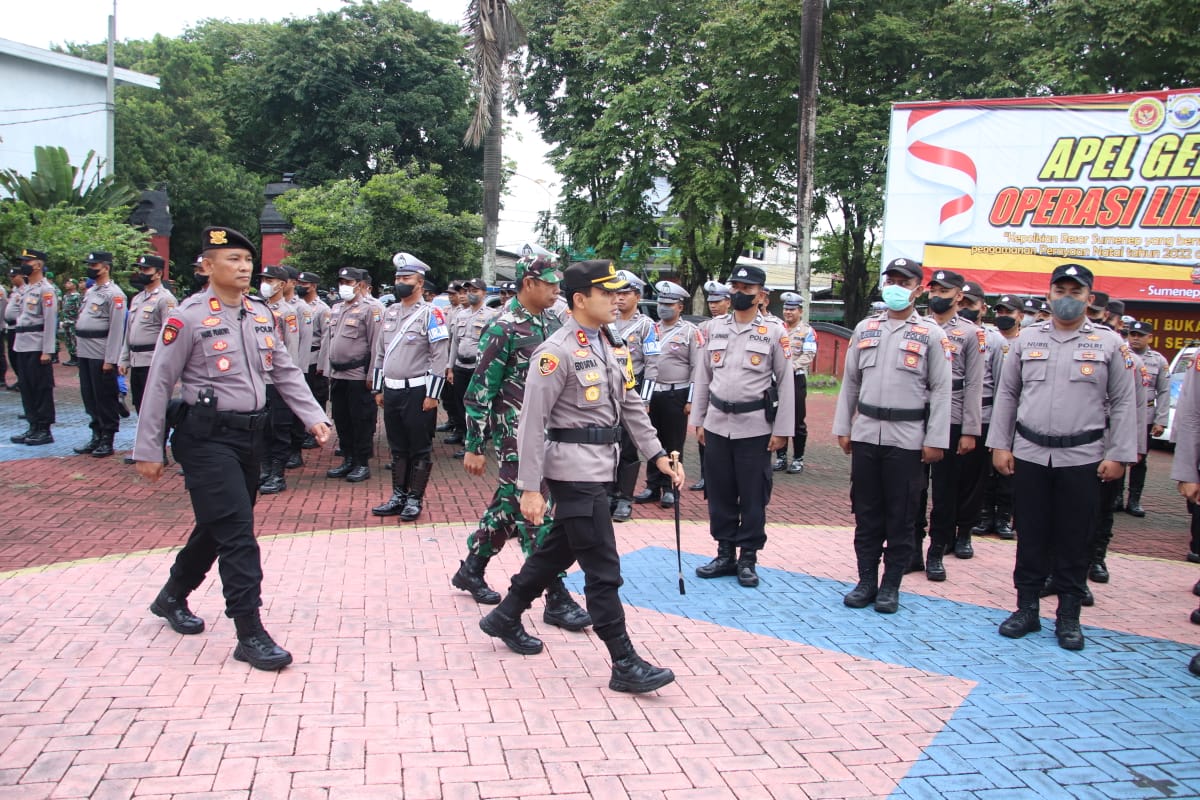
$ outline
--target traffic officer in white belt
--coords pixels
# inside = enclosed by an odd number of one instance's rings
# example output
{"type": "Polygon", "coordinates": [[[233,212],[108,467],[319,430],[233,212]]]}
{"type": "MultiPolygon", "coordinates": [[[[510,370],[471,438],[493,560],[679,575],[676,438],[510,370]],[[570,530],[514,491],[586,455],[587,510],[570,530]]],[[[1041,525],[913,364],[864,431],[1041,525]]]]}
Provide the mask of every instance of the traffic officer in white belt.
{"type": "Polygon", "coordinates": [[[392,460],[392,496],[371,511],[376,516],[399,515],[402,521],[414,521],[422,511],[423,499],[432,469],[431,449],[436,423],[438,401],[444,389],[450,336],[445,318],[440,309],[424,301],[421,287],[429,266],[412,254],[400,252],[393,257],[395,280],[393,291],[397,301],[386,309],[372,360],[373,387],[378,405],[383,408],[385,427],[392,460]]]}
{"type": "Polygon", "coordinates": [[[159,256],[148,254],[139,257],[134,267],[136,271],[130,279],[131,285],[139,291],[129,303],[129,311],[123,347],[118,369],[120,374],[128,378],[130,394],[135,410],[140,411],[146,380],[153,355],[162,328],[170,311],[178,305],[178,299],[161,283],[166,261],[159,256]]]}
{"type": "MultiPolygon", "coordinates": [[[[644,377],[646,348],[654,346],[655,329],[653,319],[641,313],[639,305],[646,283],[628,270],[619,270],[619,276],[625,283],[625,287],[617,293],[618,315],[613,328],[624,341],[637,389],[640,394],[644,377]]],[[[640,467],[637,448],[631,437],[627,433],[621,440],[621,452],[612,501],[614,522],[625,522],[631,518],[633,501],[640,467]]]]}
{"type": "Polygon", "coordinates": [[[9,329],[10,336],[15,334],[14,349],[15,355],[14,368],[17,372],[24,412],[29,426],[27,432],[9,437],[13,443],[37,446],[53,443],[51,427],[56,421],[52,359],[57,351],[58,311],[58,297],[53,286],[44,276],[45,264],[49,257],[44,251],[24,249],[18,259],[26,284],[18,299],[20,310],[14,326],[9,329]]]}
{"type": "MultiPolygon", "coordinates": [[[[698,325],[701,347],[705,346],[707,342],[708,330],[714,320],[729,313],[730,301],[730,290],[726,284],[713,280],[709,280],[703,285],[710,317],[704,320],[698,325]]],[[[700,479],[688,488],[692,491],[704,491],[706,485],[703,470],[705,448],[703,442],[698,442],[698,451],[700,466],[700,479]]],[[[703,357],[707,357],[706,350],[703,357]]]]}
{"type": "Polygon", "coordinates": [[[615,293],[626,286],[606,259],[573,263],[564,272],[561,285],[573,317],[534,352],[518,426],[519,468],[516,487],[521,490],[521,513],[532,526],[541,524],[547,506],[541,490],[544,481],[554,507],[554,522],[550,532],[513,578],[509,592],[495,609],[480,621],[481,629],[520,654],[540,654],[544,644],[524,630],[520,617],[561,572],[577,561],[585,575],[584,592],[596,634],[606,645],[613,660],[609,686],[614,691],[641,693],[655,690],[675,680],[672,670],[652,666],[638,655],[629,638],[618,590],[622,581],[608,497],[616,471],[621,430],[627,430],[641,452],[678,486],[685,480],[681,464],[674,469],[652,428],[634,382],[623,343],[610,328],[616,309],[615,293]]]}
{"type": "Polygon", "coordinates": [[[76,453],[104,457],[114,454],[113,439],[119,428],[118,372],[117,368],[123,346],[126,317],[126,299],[123,291],[111,279],[112,257],[111,253],[97,251],[88,254],[86,276],[95,282],[84,295],[76,323],[77,353],[81,397],[90,420],[91,438],[87,443],[74,449],[76,453]]]}
{"type": "Polygon", "coordinates": [[[756,571],[757,554],[766,544],[765,522],[771,489],[771,456],[794,431],[794,385],[784,325],[767,319],[757,311],[758,294],[765,282],[765,271],[755,266],[739,266],[730,277],[732,312],[711,322],[706,335],[705,354],[697,363],[690,421],[703,445],[711,535],[717,543],[717,557],[695,571],[699,578],[736,575],[740,585],[753,589],[759,581],[756,571]]]}
{"type": "Polygon", "coordinates": [[[343,299],[332,310],[322,341],[319,371],[329,377],[332,412],[344,460],[342,464],[327,471],[326,477],[344,479],[350,482],[362,482],[370,477],[369,464],[377,421],[377,406],[372,394],[371,366],[384,308],[370,293],[369,275],[362,269],[343,267],[339,272],[339,296],[343,299]]]}
{"type": "Polygon", "coordinates": [[[950,443],[951,383],[951,345],[940,327],[915,312],[915,301],[922,292],[923,266],[917,261],[898,257],[884,267],[882,295],[887,310],[864,319],[856,327],[847,346],[843,382],[836,408],[833,430],[843,451],[851,457],[851,502],[856,521],[854,541],[859,581],[842,600],[850,608],[864,608],[873,603],[877,613],[895,613],[898,609],[899,587],[915,548],[914,525],[925,474],[923,465],[939,462],[950,443]],[[881,556],[884,564],[882,581],[878,573],[881,556]]]}
{"type": "MultiPolygon", "coordinates": [[[[807,374],[816,359],[818,348],[814,330],[803,318],[803,296],[796,292],[784,292],[781,296],[785,327],[789,342],[788,346],[790,354],[795,388],[795,424],[793,438],[793,457],[786,467],[787,474],[799,474],[803,472],[807,438],[806,412],[807,374]]],[[[786,447],[776,455],[786,460],[786,447]]]]}
{"type": "Polygon", "coordinates": [[[182,635],[199,634],[206,624],[189,609],[187,599],[217,561],[228,617],[233,618],[238,642],[233,657],[261,670],[279,670],[292,662],[292,657],[264,630],[260,616],[262,573],[260,550],[255,536],[253,507],[257,496],[259,466],[266,423],[266,376],[322,444],[329,438],[328,424],[275,330],[272,315],[264,302],[244,296],[254,275],[255,248],[241,233],[228,227],[209,227],[203,231],[203,259],[210,286],[188,298],[166,319],[149,373],[134,448],[137,472],[144,479],[155,483],[163,474],[162,450],[170,427],[174,456],[182,466],[197,522],[185,546],[177,553],[167,581],[149,609],[182,635]],[[182,403],[170,401],[178,381],[182,403]]]}
{"type": "MultiPolygon", "coordinates": [[[[1155,331],[1151,323],[1144,321],[1136,321],[1127,328],[1128,342],[1131,350],[1143,360],[1148,386],[1147,408],[1150,412],[1149,437],[1161,436],[1169,419],[1171,378],[1169,363],[1163,355],[1149,346],[1151,337],[1155,331]]],[[[1129,470],[1129,494],[1125,509],[1131,516],[1144,517],[1145,513],[1141,503],[1147,469],[1147,458],[1143,457],[1129,470]]]]}
{"type": "Polygon", "coordinates": [[[1013,475],[1018,535],[1014,582],[1017,592],[1017,610],[999,626],[1001,635],[1015,639],[1040,629],[1039,591],[1052,571],[1059,597],[1056,632],[1060,647],[1071,650],[1083,649],[1084,641],[1080,626],[1080,610],[1085,590],[1093,526],[1100,499],[1101,482],[1116,480],[1137,456],[1134,362],[1115,333],[1097,328],[1082,316],[1092,294],[1093,273],[1081,264],[1061,264],[1051,274],[1049,300],[1053,321],[1027,328],[1009,350],[997,395],[987,444],[993,451],[993,463],[1000,473],[1013,475]]]}
{"type": "MultiPolygon", "coordinates": [[[[693,388],[692,377],[699,358],[703,354],[698,329],[683,318],[685,302],[691,296],[681,285],[668,281],[661,281],[654,285],[657,294],[659,322],[655,326],[655,334],[644,348],[645,366],[641,395],[647,401],[649,417],[664,448],[671,452],[682,452],[686,440],[693,388]]],[[[638,504],[659,501],[663,508],[672,508],[677,499],[669,475],[661,473],[653,463],[647,463],[646,489],[634,496],[638,504]]]]}

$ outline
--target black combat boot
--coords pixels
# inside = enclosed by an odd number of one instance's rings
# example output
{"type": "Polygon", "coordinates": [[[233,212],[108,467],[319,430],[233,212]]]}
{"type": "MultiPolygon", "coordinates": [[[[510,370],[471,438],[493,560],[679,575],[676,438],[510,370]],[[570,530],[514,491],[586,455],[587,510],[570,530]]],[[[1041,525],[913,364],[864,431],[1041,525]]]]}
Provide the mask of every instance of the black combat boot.
{"type": "Polygon", "coordinates": [[[887,580],[885,575],[885,580],[879,589],[875,599],[874,609],[877,613],[890,614],[898,612],[899,603],[899,585],[894,585],[892,581],[887,580]]]}
{"type": "Polygon", "coordinates": [[[304,463],[300,448],[290,450],[289,457],[284,465],[286,469],[295,469],[304,466],[304,463]]]}
{"type": "MultiPolygon", "coordinates": [[[[94,431],[93,432],[90,439],[87,443],[80,447],[72,448],[76,454],[92,454],[100,444],[100,434],[94,431]]],[[[21,435],[25,439],[32,431],[32,429],[21,435]]],[[[12,441],[16,442],[16,437],[13,437],[12,441]]]]}
{"type": "Polygon", "coordinates": [[[865,569],[860,566],[859,571],[859,582],[851,591],[844,595],[843,602],[845,606],[858,609],[864,608],[874,602],[878,592],[878,569],[865,569]]]}
{"type": "Polygon", "coordinates": [[[543,617],[545,623],[559,627],[569,631],[580,631],[590,626],[592,622],[590,615],[582,608],[576,602],[563,584],[561,577],[556,577],[552,583],[548,586],[545,594],[546,602],[543,617]]]}
{"type": "Polygon", "coordinates": [[[947,575],[943,563],[944,545],[936,544],[931,541],[926,558],[926,564],[925,569],[928,581],[941,582],[946,580],[947,575]]]}
{"type": "Polygon", "coordinates": [[[371,473],[366,459],[354,461],[351,470],[345,475],[345,481],[354,483],[362,482],[370,478],[371,473]]]}
{"type": "Polygon", "coordinates": [[[238,642],[233,654],[235,660],[246,662],[256,669],[267,671],[277,671],[291,664],[293,660],[292,655],[277,644],[263,627],[259,613],[256,611],[251,614],[234,618],[238,642]]]}
{"type": "Polygon", "coordinates": [[[1060,594],[1059,603],[1056,619],[1056,635],[1060,647],[1067,650],[1077,651],[1083,649],[1085,642],[1080,625],[1080,612],[1083,599],[1074,595],[1060,594]]]}
{"type": "Polygon", "coordinates": [[[491,589],[486,583],[483,575],[490,558],[473,553],[468,553],[466,559],[460,563],[460,568],[452,578],[452,585],[471,594],[477,603],[488,605],[497,605],[501,599],[499,593],[491,589]]]}
{"type": "Polygon", "coordinates": [[[1106,565],[1107,543],[1097,543],[1090,566],[1089,567],[1088,578],[1093,581],[1099,583],[1107,583],[1110,579],[1110,575],[1107,569],[1106,565]]]}
{"type": "Polygon", "coordinates": [[[981,513],[979,521],[970,529],[970,534],[980,536],[995,532],[996,516],[994,508],[985,508],[981,513]]]}
{"type": "Polygon", "coordinates": [[[786,452],[782,450],[775,452],[772,464],[772,472],[781,472],[785,470],[787,465],[786,452]]]}
{"type": "Polygon", "coordinates": [[[717,556],[707,564],[697,568],[695,572],[698,577],[708,579],[726,576],[732,576],[737,574],[737,562],[735,556],[735,547],[733,543],[719,540],[717,556]]]}
{"type": "Polygon", "coordinates": [[[114,433],[107,433],[101,435],[97,445],[91,454],[93,457],[100,458],[114,455],[114,433]]]}
{"type": "Polygon", "coordinates": [[[633,511],[633,497],[636,486],[641,465],[638,461],[619,464],[615,483],[615,502],[612,508],[612,521],[621,523],[630,521],[633,511]]]}
{"type": "MultiPolygon", "coordinates": [[[[372,514],[378,516],[390,516],[400,514],[404,507],[407,499],[405,488],[406,479],[408,468],[408,463],[406,459],[392,459],[392,487],[393,491],[391,497],[382,504],[371,509],[372,514]]],[[[497,594],[495,602],[500,602],[497,594]]],[[[458,588],[468,588],[463,585],[458,588]]],[[[479,573],[482,574],[482,567],[479,573]]]]}
{"type": "Polygon", "coordinates": [[[1005,540],[1012,540],[1016,538],[1016,535],[1012,525],[1011,515],[1006,516],[997,516],[995,524],[995,531],[999,538],[1005,540]]]}
{"type": "Polygon", "coordinates": [[[55,441],[51,433],[50,425],[46,424],[36,425],[32,434],[25,437],[24,444],[31,446],[37,446],[50,444],[55,441]]]}
{"type": "Polygon", "coordinates": [[[659,500],[661,496],[661,490],[657,487],[647,487],[646,489],[634,495],[633,500],[635,504],[647,504],[659,500]]]}
{"type": "Polygon", "coordinates": [[[187,603],[188,592],[172,579],[169,579],[150,606],[150,611],[157,616],[163,618],[174,631],[183,635],[199,634],[205,630],[205,622],[191,611],[187,603]]]}
{"type": "Polygon", "coordinates": [[[305,437],[301,445],[302,450],[318,449],[320,446],[312,434],[305,435],[305,437]]]}
{"type": "Polygon", "coordinates": [[[632,693],[644,693],[656,690],[674,681],[675,677],[671,670],[653,666],[639,656],[633,646],[627,634],[622,634],[616,638],[605,642],[613,661],[609,687],[613,691],[632,693]]]}
{"type": "MultiPolygon", "coordinates": [[[[24,444],[27,438],[35,432],[35,427],[31,422],[23,433],[17,434],[10,436],[10,442],[17,444],[24,444]]],[[[97,435],[93,433],[93,441],[97,435]]]]}
{"type": "Polygon", "coordinates": [[[284,462],[277,459],[272,459],[268,468],[268,474],[265,480],[260,483],[259,492],[265,495],[277,494],[286,490],[286,486],[284,462]]]}
{"type": "Polygon", "coordinates": [[[1008,638],[1020,638],[1028,633],[1041,631],[1039,595],[1037,591],[1018,590],[1018,609],[999,626],[999,633],[1008,638]]]}
{"type": "Polygon", "coordinates": [[[1147,515],[1140,503],[1142,491],[1129,490],[1128,502],[1125,509],[1127,513],[1135,517],[1142,518],[1147,515]]]}
{"type": "Polygon", "coordinates": [[[412,464],[409,473],[405,505],[400,514],[400,520],[405,521],[413,521],[419,517],[423,509],[423,497],[427,487],[432,468],[432,462],[426,458],[412,464]]]}
{"type": "Polygon", "coordinates": [[[759,579],[756,572],[756,557],[757,551],[751,549],[743,548],[741,554],[736,563],[738,582],[740,586],[748,588],[756,588],[759,584],[759,579]]]}
{"type": "Polygon", "coordinates": [[[349,457],[344,457],[343,463],[336,467],[329,469],[326,474],[327,478],[343,479],[354,469],[355,465],[354,460],[349,457]]]}
{"type": "Polygon", "coordinates": [[[957,534],[954,545],[954,553],[957,558],[962,559],[969,559],[973,557],[974,553],[971,538],[971,530],[964,526],[959,528],[957,534]]]}
{"type": "Polygon", "coordinates": [[[1191,660],[1189,664],[1189,671],[1195,675],[1200,676],[1200,653],[1197,653],[1191,660]]]}
{"type": "Polygon", "coordinates": [[[500,639],[511,651],[524,655],[531,655],[541,653],[543,649],[543,642],[530,634],[524,629],[519,612],[514,618],[499,606],[480,620],[479,625],[481,630],[490,636],[500,639]]]}

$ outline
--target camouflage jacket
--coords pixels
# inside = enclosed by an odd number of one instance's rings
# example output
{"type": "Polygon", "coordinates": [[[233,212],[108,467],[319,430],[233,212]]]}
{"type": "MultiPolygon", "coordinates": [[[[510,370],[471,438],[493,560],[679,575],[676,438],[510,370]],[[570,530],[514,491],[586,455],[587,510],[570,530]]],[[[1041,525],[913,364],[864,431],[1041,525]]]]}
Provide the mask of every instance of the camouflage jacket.
{"type": "Polygon", "coordinates": [[[75,327],[78,315],[82,306],[82,295],[78,292],[71,292],[63,295],[60,319],[64,328],[71,329],[75,327]]]}
{"type": "Polygon", "coordinates": [[[532,353],[562,324],[548,314],[532,315],[514,297],[490,323],[481,335],[479,359],[464,396],[466,424],[466,451],[473,453],[482,453],[484,443],[490,433],[499,461],[517,461],[516,433],[518,418],[523,402],[528,368],[532,353]]]}

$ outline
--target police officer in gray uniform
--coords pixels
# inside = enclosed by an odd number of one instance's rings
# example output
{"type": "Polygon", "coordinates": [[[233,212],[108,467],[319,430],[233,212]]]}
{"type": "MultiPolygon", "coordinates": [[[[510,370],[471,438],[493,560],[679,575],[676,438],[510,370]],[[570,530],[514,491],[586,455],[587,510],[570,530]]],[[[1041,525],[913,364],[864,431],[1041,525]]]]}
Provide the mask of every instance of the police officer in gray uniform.
{"type": "Polygon", "coordinates": [[[42,251],[25,249],[19,257],[20,269],[26,280],[26,286],[19,297],[20,313],[10,332],[16,334],[14,348],[16,356],[15,369],[18,373],[22,400],[29,427],[25,433],[9,437],[13,443],[37,446],[53,443],[51,427],[56,421],[53,391],[54,387],[52,360],[57,351],[58,297],[53,286],[43,275],[48,255],[42,251]]]}
{"type": "Polygon", "coordinates": [[[756,571],[757,553],[766,544],[765,515],[771,492],[771,454],[782,447],[794,431],[794,385],[784,324],[767,319],[757,310],[758,294],[765,282],[765,272],[756,266],[737,267],[730,278],[732,313],[713,320],[707,331],[704,357],[698,361],[694,375],[695,386],[690,421],[703,445],[711,535],[717,543],[717,557],[695,571],[698,577],[707,578],[736,575],[740,585],[753,589],[759,581],[756,571]]]}
{"type": "MultiPolygon", "coordinates": [[[[1002,352],[995,362],[991,353],[986,363],[991,374],[989,379],[985,374],[985,393],[984,408],[985,422],[989,427],[996,389],[1003,366],[1003,361],[1009,350],[1012,342],[1019,336],[1026,317],[1031,325],[1038,305],[1032,300],[1006,294],[999,296],[993,306],[995,333],[999,337],[994,344],[989,330],[989,348],[998,346],[1002,352]],[[986,400],[990,393],[991,401],[986,400]]],[[[1012,525],[1012,495],[1011,476],[1000,475],[991,463],[990,453],[985,460],[983,484],[981,490],[981,508],[979,517],[971,531],[974,536],[994,533],[1002,539],[1010,540],[1016,537],[1012,525]]]]}
{"type": "MultiPolygon", "coordinates": [[[[648,343],[653,348],[654,324],[651,318],[641,313],[639,305],[646,283],[629,271],[622,270],[618,273],[627,285],[617,293],[618,316],[613,327],[625,343],[638,392],[641,392],[645,368],[645,349],[648,343]]],[[[621,441],[621,453],[613,495],[613,519],[617,522],[625,522],[631,518],[634,492],[640,467],[636,445],[628,434],[621,441]]]]}
{"type": "Polygon", "coordinates": [[[1116,480],[1137,456],[1136,407],[1133,364],[1119,338],[1084,319],[1084,310],[1092,295],[1093,275],[1085,266],[1062,263],[1051,275],[1049,298],[1053,321],[1027,328],[1010,349],[1002,374],[987,442],[997,471],[1013,475],[1018,537],[1014,582],[1017,592],[1017,610],[999,626],[1001,635],[1015,639],[1040,629],[1039,592],[1052,571],[1059,597],[1056,632],[1060,647],[1077,651],[1085,646],[1080,621],[1095,515],[1100,503],[1101,483],[1116,480]]]}
{"type": "Polygon", "coordinates": [[[343,299],[332,310],[322,341],[320,372],[329,377],[333,416],[343,454],[343,464],[326,471],[327,478],[340,478],[352,482],[362,482],[370,477],[369,463],[377,420],[377,406],[373,397],[370,370],[384,307],[370,295],[369,276],[365,271],[354,268],[342,268],[339,272],[339,296],[343,299]]]}
{"type": "MultiPolygon", "coordinates": [[[[485,305],[487,285],[480,277],[462,281],[462,294],[465,299],[465,304],[454,317],[453,323],[449,325],[450,335],[449,350],[452,367],[449,371],[450,383],[446,390],[446,394],[454,394],[453,408],[463,409],[461,418],[455,420],[456,428],[461,421],[461,430],[455,435],[446,439],[447,443],[465,443],[466,422],[464,397],[479,358],[479,343],[484,329],[497,311],[485,305]]],[[[454,458],[462,458],[466,452],[465,446],[454,453],[454,458]]]]}
{"type": "Polygon", "coordinates": [[[140,411],[147,376],[159,335],[170,311],[178,305],[177,298],[161,283],[166,261],[158,255],[141,255],[134,266],[136,271],[129,282],[140,291],[130,301],[124,342],[118,367],[119,374],[128,377],[131,399],[136,410],[140,411]]]}
{"type": "Polygon", "coordinates": [[[76,323],[77,353],[81,396],[92,433],[90,440],[81,447],[74,448],[75,453],[103,457],[114,455],[113,439],[119,428],[118,370],[124,339],[126,298],[123,292],[111,279],[112,256],[109,252],[91,252],[85,260],[88,276],[95,284],[84,295],[76,323]]]}
{"type": "MultiPolygon", "coordinates": [[[[672,452],[682,452],[686,439],[693,388],[692,376],[702,352],[698,329],[683,318],[684,305],[690,295],[683,287],[669,281],[660,281],[655,285],[660,323],[655,324],[655,335],[644,349],[646,366],[640,395],[648,402],[649,417],[664,448],[672,452]]],[[[673,507],[676,497],[669,475],[662,474],[653,463],[647,463],[646,489],[635,496],[635,503],[647,503],[658,500],[663,508],[673,507]]]]}
{"type": "Polygon", "coordinates": [[[882,295],[888,309],[859,322],[847,346],[843,383],[837,402],[833,430],[843,451],[851,457],[851,501],[856,520],[854,540],[859,582],[842,600],[850,608],[864,608],[873,602],[877,613],[895,613],[899,606],[899,588],[915,547],[914,526],[924,475],[923,465],[938,462],[950,444],[951,384],[950,343],[940,327],[915,312],[915,301],[922,291],[923,267],[919,262],[898,257],[885,266],[882,295]],[[885,566],[882,581],[878,575],[881,555],[885,566]]]}
{"type": "Polygon", "coordinates": [[[14,383],[10,385],[6,384],[2,387],[9,391],[19,390],[19,372],[18,359],[15,352],[15,346],[16,334],[15,330],[22,306],[22,297],[26,287],[25,277],[19,267],[11,267],[8,273],[12,285],[5,301],[4,312],[5,333],[4,342],[8,363],[14,374],[14,383]]]}
{"type": "MultiPolygon", "coordinates": [[[[985,308],[985,290],[978,282],[964,282],[958,315],[968,321],[979,326],[984,338],[981,433],[972,456],[970,468],[960,479],[963,490],[957,523],[958,535],[955,544],[955,556],[963,557],[966,551],[973,553],[970,537],[980,525],[987,485],[994,474],[989,453],[984,445],[989,429],[996,388],[1007,349],[1006,340],[996,327],[982,324],[981,316],[985,308]]],[[[996,526],[995,516],[995,498],[993,493],[989,510],[990,520],[984,532],[992,532],[996,526]]]]}
{"type": "MultiPolygon", "coordinates": [[[[1163,355],[1149,346],[1150,338],[1154,333],[1154,325],[1144,321],[1136,321],[1128,327],[1128,342],[1133,353],[1141,358],[1144,364],[1148,388],[1147,405],[1150,418],[1148,436],[1153,437],[1161,436],[1169,420],[1171,379],[1169,363],[1163,355]]],[[[1144,517],[1145,513],[1141,503],[1147,469],[1147,457],[1143,457],[1129,470],[1129,495],[1125,509],[1131,516],[1144,517]]]]}
{"type": "MultiPolygon", "coordinates": [[[[270,419],[265,438],[267,445],[260,473],[262,477],[259,489],[260,494],[277,494],[286,490],[285,466],[291,454],[291,432],[295,418],[283,396],[279,393],[268,374],[267,379],[267,412],[270,419]]],[[[280,338],[294,365],[302,368],[299,313],[286,296],[290,278],[286,267],[268,264],[261,269],[260,295],[265,299],[273,317],[274,335],[280,338]]]]}
{"type": "Polygon", "coordinates": [[[444,389],[450,336],[445,317],[437,307],[424,301],[421,286],[429,266],[412,254],[401,252],[394,255],[395,281],[393,292],[398,300],[386,309],[372,359],[373,390],[378,404],[383,408],[385,427],[391,454],[393,492],[388,500],[371,510],[378,516],[399,515],[402,521],[411,521],[419,517],[432,468],[431,449],[436,423],[438,401],[444,389]]]}
{"type": "Polygon", "coordinates": [[[275,329],[271,312],[262,301],[244,296],[254,274],[255,247],[241,234],[230,228],[210,227],[203,231],[203,263],[210,276],[208,287],[186,299],[165,322],[150,370],[134,450],[138,475],[154,483],[163,474],[162,451],[169,424],[175,428],[171,439],[176,460],[184,467],[196,523],[188,542],[178,551],[168,580],[149,608],[180,634],[199,634],[206,624],[188,608],[187,596],[198,587],[216,560],[219,569],[228,617],[234,620],[238,643],[232,656],[262,670],[279,670],[292,662],[292,655],[277,645],[263,627],[260,616],[262,571],[259,547],[255,538],[253,508],[257,495],[259,465],[266,422],[266,378],[269,374],[274,385],[321,443],[328,439],[329,427],[275,329]],[[181,406],[168,407],[177,381],[181,386],[181,406]]]}
{"type": "MultiPolygon", "coordinates": [[[[729,313],[730,299],[730,291],[728,286],[718,281],[710,280],[703,285],[710,317],[699,324],[698,329],[701,347],[705,346],[707,342],[708,331],[714,320],[729,313]]],[[[689,491],[704,491],[706,485],[703,470],[705,448],[703,442],[698,442],[698,452],[701,472],[699,481],[689,487],[689,491]]],[[[706,351],[703,357],[708,357],[706,351]]]]}
{"type": "MultiPolygon", "coordinates": [[[[296,291],[298,299],[307,305],[308,310],[307,315],[311,317],[311,338],[306,365],[305,377],[315,400],[323,410],[329,399],[329,382],[327,377],[318,371],[321,361],[324,332],[328,325],[331,312],[329,305],[321,298],[317,290],[320,282],[320,276],[310,272],[300,272],[297,278],[296,291]]],[[[301,449],[314,449],[319,446],[311,435],[307,435],[302,441],[301,449]]]]}
{"type": "MultiPolygon", "coordinates": [[[[1195,359],[1192,366],[1183,376],[1183,385],[1177,401],[1172,432],[1176,447],[1170,477],[1177,482],[1178,491],[1186,500],[1191,509],[1200,503],[1200,373],[1200,359],[1195,359]]],[[[1200,676],[1200,652],[1190,660],[1189,669],[1193,674],[1200,676]]],[[[1193,623],[1200,624],[1200,608],[1192,612],[1191,619],[1193,623]]],[[[1200,594],[1200,582],[1192,590],[1200,594]]]]}
{"type": "Polygon", "coordinates": [[[626,286],[606,260],[573,263],[564,272],[562,285],[574,316],[534,352],[518,426],[518,487],[521,491],[521,513],[532,526],[541,524],[547,505],[540,488],[545,481],[554,507],[554,524],[540,546],[525,562],[500,604],[479,622],[482,630],[521,654],[539,654],[544,644],[524,630],[520,617],[561,572],[577,561],[585,574],[585,596],[596,634],[604,641],[613,660],[609,686],[614,691],[641,693],[655,690],[675,680],[672,671],[650,665],[637,654],[629,638],[618,590],[621,584],[620,563],[609,506],[609,490],[616,470],[621,429],[627,429],[641,451],[679,486],[685,478],[681,464],[673,468],[654,432],[636,389],[623,343],[609,327],[616,308],[615,292],[626,286]]]}

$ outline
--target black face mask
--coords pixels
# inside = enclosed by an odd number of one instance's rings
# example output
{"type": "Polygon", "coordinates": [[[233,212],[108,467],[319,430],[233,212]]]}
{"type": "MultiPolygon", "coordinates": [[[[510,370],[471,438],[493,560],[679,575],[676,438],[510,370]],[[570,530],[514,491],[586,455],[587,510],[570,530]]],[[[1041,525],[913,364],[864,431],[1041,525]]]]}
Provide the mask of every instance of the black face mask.
{"type": "Polygon", "coordinates": [[[957,315],[973,323],[977,323],[981,312],[976,309],[960,309],[957,315]]]}
{"type": "Polygon", "coordinates": [[[998,329],[1002,331],[1007,331],[1013,329],[1017,324],[1017,320],[1015,317],[1007,316],[997,316],[995,320],[995,324],[998,329]]]}
{"type": "Polygon", "coordinates": [[[90,266],[86,268],[86,276],[93,280],[97,280],[100,276],[101,271],[100,268],[90,266]]]}
{"type": "Polygon", "coordinates": [[[307,300],[308,296],[309,296],[310,288],[297,285],[295,292],[299,298],[307,300]]]}
{"type": "Polygon", "coordinates": [[[33,272],[32,266],[27,263],[23,263],[17,268],[20,275],[27,278],[31,276],[33,272]]]}
{"type": "Polygon", "coordinates": [[[930,296],[928,302],[929,310],[935,314],[943,314],[949,311],[955,302],[953,298],[948,298],[936,296],[930,296]]]}
{"type": "Polygon", "coordinates": [[[736,311],[745,311],[754,307],[757,301],[757,296],[738,292],[734,292],[731,296],[730,300],[732,309],[736,311]]]}
{"type": "Polygon", "coordinates": [[[412,295],[416,288],[414,284],[402,283],[396,283],[393,288],[393,294],[398,299],[405,299],[412,295]]]}
{"type": "Polygon", "coordinates": [[[153,276],[148,275],[141,273],[135,273],[130,279],[130,285],[137,289],[144,290],[153,280],[153,276]]]}
{"type": "Polygon", "coordinates": [[[194,273],[192,277],[192,284],[193,292],[198,292],[204,290],[207,286],[209,282],[209,276],[206,274],[202,274],[194,273]]]}

